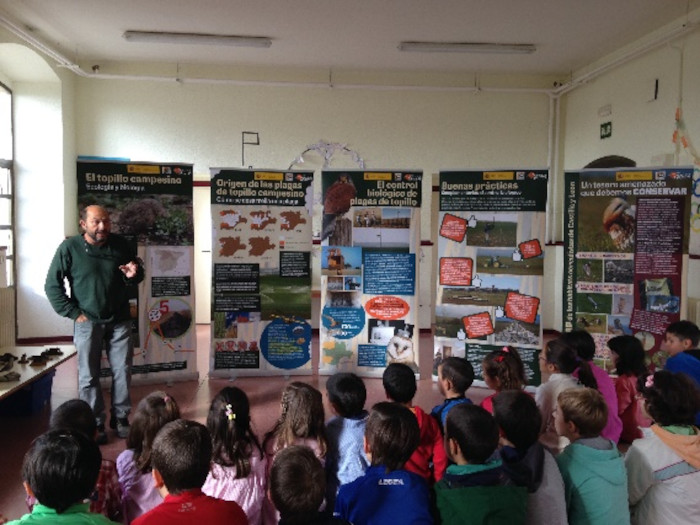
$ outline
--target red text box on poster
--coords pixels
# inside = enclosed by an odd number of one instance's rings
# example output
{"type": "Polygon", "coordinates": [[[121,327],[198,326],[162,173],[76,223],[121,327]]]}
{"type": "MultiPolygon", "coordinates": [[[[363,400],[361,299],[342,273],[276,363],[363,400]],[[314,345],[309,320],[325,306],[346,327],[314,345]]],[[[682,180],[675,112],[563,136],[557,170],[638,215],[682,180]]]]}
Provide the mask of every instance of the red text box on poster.
{"type": "Polygon", "coordinates": [[[468,338],[473,339],[487,336],[493,333],[494,329],[489,312],[483,312],[481,313],[463,317],[462,320],[465,330],[467,333],[468,338]]]}
{"type": "Polygon", "coordinates": [[[532,240],[523,242],[518,245],[518,247],[523,259],[533,258],[542,255],[542,251],[540,243],[538,239],[534,239],[532,240]]]}
{"type": "Polygon", "coordinates": [[[525,295],[513,292],[509,292],[506,297],[505,310],[506,316],[512,319],[528,323],[535,323],[540,300],[539,298],[525,295]]]}
{"type": "Polygon", "coordinates": [[[365,310],[371,317],[383,320],[394,320],[402,318],[406,316],[410,309],[410,305],[404,300],[399,297],[393,296],[376,296],[369,300],[365,305],[365,310]]]}
{"type": "Polygon", "coordinates": [[[439,234],[444,237],[457,242],[463,242],[467,228],[467,222],[465,219],[449,214],[444,214],[439,234]]]}
{"type": "Polygon", "coordinates": [[[440,285],[465,286],[471,286],[472,280],[473,260],[470,258],[454,258],[442,257],[439,264],[440,270],[440,285]]]}

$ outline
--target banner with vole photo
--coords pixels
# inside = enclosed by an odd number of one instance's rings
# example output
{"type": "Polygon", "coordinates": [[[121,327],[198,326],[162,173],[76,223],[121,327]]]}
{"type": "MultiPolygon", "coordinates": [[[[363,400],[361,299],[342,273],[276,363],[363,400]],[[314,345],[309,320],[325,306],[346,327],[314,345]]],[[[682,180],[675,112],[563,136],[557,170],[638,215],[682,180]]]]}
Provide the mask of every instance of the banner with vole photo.
{"type": "Polygon", "coordinates": [[[530,384],[535,385],[540,383],[538,354],[542,344],[541,303],[542,299],[548,170],[524,170],[490,171],[444,171],[440,173],[438,233],[438,258],[433,377],[437,378],[437,368],[443,359],[451,356],[466,357],[474,367],[477,378],[481,378],[481,362],[488,352],[508,346],[516,348],[522,358],[530,384]]]}
{"type": "Polygon", "coordinates": [[[330,170],[322,172],[322,190],[323,212],[321,255],[320,353],[319,373],[332,374],[339,371],[350,371],[365,376],[381,376],[388,363],[404,362],[418,372],[419,359],[418,302],[418,251],[420,247],[420,218],[422,171],[395,171],[330,170]]]}
{"type": "Polygon", "coordinates": [[[225,168],[211,168],[211,209],[213,224],[212,283],[212,342],[209,375],[220,377],[255,375],[309,374],[311,370],[311,303],[312,191],[313,173],[308,171],[268,171],[225,168]]]}
{"type": "MultiPolygon", "coordinates": [[[[96,203],[107,209],[112,221],[112,233],[122,235],[136,244],[138,256],[144,261],[145,277],[131,301],[131,309],[134,320],[134,355],[132,371],[134,381],[142,383],[197,379],[194,286],[193,164],[92,160],[79,159],[77,164],[78,196],[78,209],[96,203]]],[[[111,374],[107,360],[103,355],[101,375],[105,377],[111,374]]]]}
{"type": "Polygon", "coordinates": [[[584,329],[591,333],[596,341],[598,359],[606,362],[609,358],[606,342],[615,335],[635,335],[644,345],[649,365],[663,367],[667,355],[659,350],[666,326],[684,317],[686,309],[688,258],[693,168],[631,168],[627,169],[590,170],[565,173],[564,330],[584,329]]]}

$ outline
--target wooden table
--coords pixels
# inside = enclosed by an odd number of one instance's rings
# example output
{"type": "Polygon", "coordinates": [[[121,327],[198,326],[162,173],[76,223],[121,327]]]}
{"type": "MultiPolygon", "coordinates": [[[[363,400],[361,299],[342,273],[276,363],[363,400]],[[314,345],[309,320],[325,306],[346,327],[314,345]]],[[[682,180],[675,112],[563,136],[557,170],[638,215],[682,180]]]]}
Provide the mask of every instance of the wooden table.
{"type": "Polygon", "coordinates": [[[9,353],[17,357],[12,368],[4,372],[0,372],[0,376],[12,371],[21,375],[18,381],[0,382],[0,400],[4,399],[18,390],[39,379],[54,369],[60,364],[73,357],[77,354],[75,346],[71,345],[49,345],[45,346],[17,346],[0,348],[0,355],[9,353]],[[49,348],[59,348],[64,354],[57,356],[52,356],[44,366],[30,366],[30,364],[20,364],[19,360],[25,353],[29,359],[30,356],[37,356],[49,348]]]}

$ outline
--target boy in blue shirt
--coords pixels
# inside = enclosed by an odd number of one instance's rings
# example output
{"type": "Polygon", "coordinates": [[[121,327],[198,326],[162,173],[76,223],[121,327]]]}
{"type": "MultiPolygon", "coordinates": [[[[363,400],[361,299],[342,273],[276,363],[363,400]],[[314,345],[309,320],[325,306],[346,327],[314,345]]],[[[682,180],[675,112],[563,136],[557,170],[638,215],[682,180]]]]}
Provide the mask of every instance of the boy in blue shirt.
{"type": "Polygon", "coordinates": [[[368,413],[364,408],[366,397],[366,388],[362,379],[353,373],[337,373],[330,377],[326,384],[327,393],[333,412],[338,416],[331,419],[326,426],[326,434],[328,442],[328,449],[326,457],[326,467],[328,492],[326,502],[332,510],[337,491],[339,487],[352,481],[363,475],[369,464],[364,452],[364,436],[368,413]]]}
{"type": "MultiPolygon", "coordinates": [[[[684,320],[671,323],[667,328],[661,346],[661,350],[666,351],[669,355],[664,368],[669,371],[677,373],[680,372],[685,373],[693,379],[698,387],[700,387],[700,349],[697,348],[700,341],[700,328],[690,321],[684,320]]],[[[695,418],[695,424],[700,426],[700,411],[695,418]]]]}
{"type": "Polygon", "coordinates": [[[567,437],[571,442],[556,459],[564,481],[568,515],[570,525],[606,525],[610,524],[623,525],[630,523],[628,500],[627,475],[623,460],[614,442],[599,435],[607,423],[607,405],[602,395],[597,390],[589,388],[574,388],[560,392],[554,418],[556,431],[561,436],[567,437]]]}
{"type": "Polygon", "coordinates": [[[364,441],[365,451],[370,461],[370,466],[363,476],[348,484],[341,486],[336,499],[334,516],[342,518],[356,524],[371,525],[384,525],[388,523],[400,523],[404,525],[431,525],[433,521],[430,513],[429,492],[425,479],[418,475],[402,469],[404,465],[418,445],[420,435],[417,420],[409,409],[397,403],[380,402],[373,407],[367,422],[364,441]]]}
{"type": "Polygon", "coordinates": [[[472,401],[466,397],[466,392],[472,385],[474,378],[474,370],[472,365],[466,358],[456,357],[447,357],[438,367],[438,387],[441,393],[445,398],[444,402],[436,406],[432,409],[431,414],[437,421],[441,431],[444,436],[444,427],[447,416],[451,408],[462,403],[472,404],[472,401]]]}

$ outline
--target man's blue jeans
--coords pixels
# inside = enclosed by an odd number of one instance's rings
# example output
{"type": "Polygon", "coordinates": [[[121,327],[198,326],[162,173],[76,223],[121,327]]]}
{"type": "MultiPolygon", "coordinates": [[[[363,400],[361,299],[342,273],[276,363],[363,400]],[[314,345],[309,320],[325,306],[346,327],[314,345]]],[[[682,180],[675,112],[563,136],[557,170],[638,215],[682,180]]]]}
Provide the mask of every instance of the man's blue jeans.
{"type": "Polygon", "coordinates": [[[74,324],[74,342],[78,355],[78,376],[79,398],[85,401],[91,406],[98,425],[104,425],[106,420],[104,400],[100,384],[100,375],[102,351],[104,347],[111,368],[112,378],[111,400],[112,400],[112,417],[125,418],[131,410],[130,389],[133,349],[131,335],[133,321],[127,321],[107,323],[95,323],[88,321],[74,324]]]}

